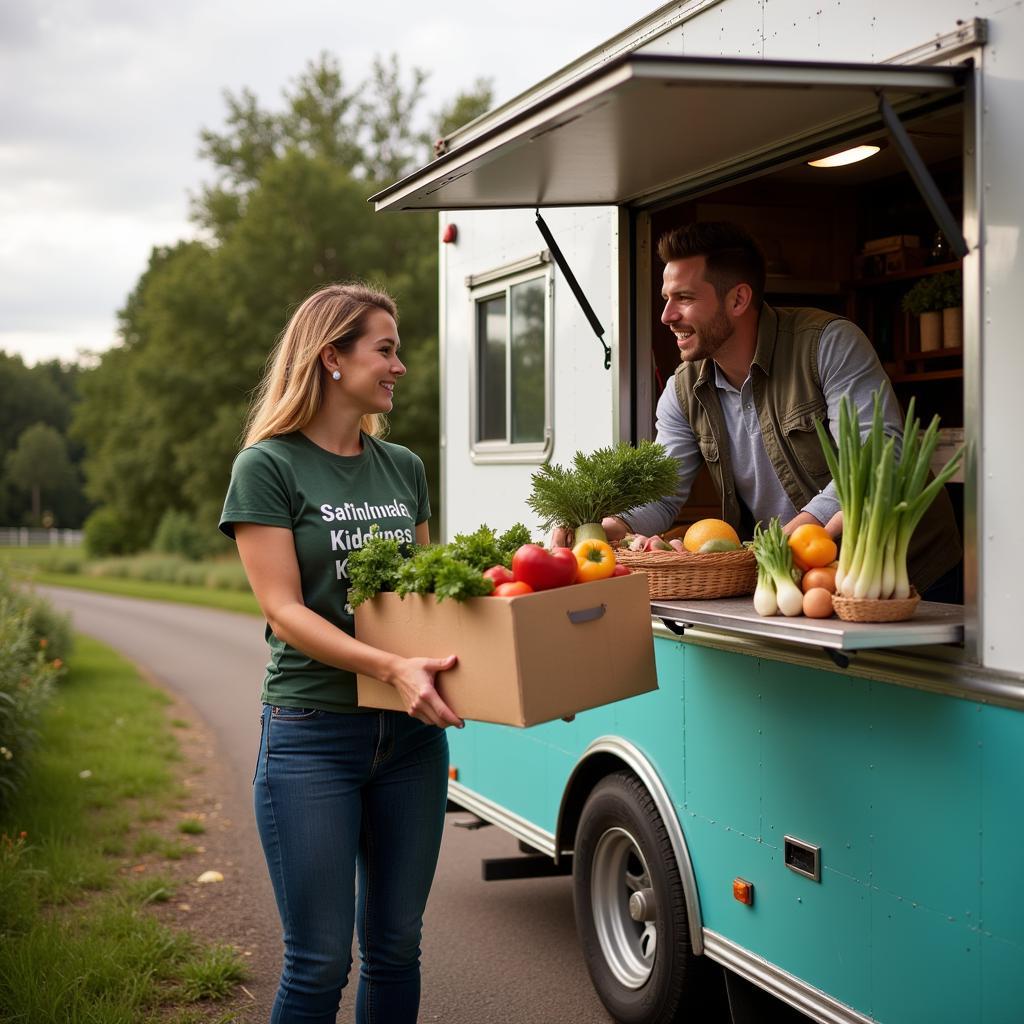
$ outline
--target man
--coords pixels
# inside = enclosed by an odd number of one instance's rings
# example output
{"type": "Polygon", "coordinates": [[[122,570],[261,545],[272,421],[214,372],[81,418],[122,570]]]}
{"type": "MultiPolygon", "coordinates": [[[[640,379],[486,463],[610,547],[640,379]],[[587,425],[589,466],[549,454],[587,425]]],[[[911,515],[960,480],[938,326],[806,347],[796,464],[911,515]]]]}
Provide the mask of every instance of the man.
{"type": "MultiPolygon", "coordinates": [[[[805,523],[820,523],[836,538],[843,530],[839,505],[813,423],[825,418],[835,438],[841,396],[849,395],[857,410],[863,436],[871,425],[873,392],[881,387],[886,434],[900,436],[904,422],[893,389],[868,339],[854,324],[834,314],[810,308],[774,308],[763,302],[765,263],[758,245],[742,227],[724,222],[703,222],[671,230],[661,237],[657,251],[664,264],[662,321],[674,334],[682,361],[657,405],[657,439],[679,462],[679,486],[674,496],[603,521],[609,539],[620,539],[627,531],[651,535],[670,529],[701,465],[707,465],[722,502],[722,517],[748,538],[755,522],[778,516],[786,533],[805,523]]],[[[960,541],[949,497],[943,490],[917,528],[908,557],[909,578],[924,596],[939,600],[962,601],[960,541]]]]}

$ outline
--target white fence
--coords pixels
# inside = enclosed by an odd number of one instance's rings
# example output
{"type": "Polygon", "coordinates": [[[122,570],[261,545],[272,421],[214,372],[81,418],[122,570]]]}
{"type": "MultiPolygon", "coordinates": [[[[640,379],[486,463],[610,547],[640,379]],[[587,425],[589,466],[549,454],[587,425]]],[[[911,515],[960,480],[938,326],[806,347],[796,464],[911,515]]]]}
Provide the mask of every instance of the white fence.
{"type": "Polygon", "coordinates": [[[0,527],[0,547],[27,547],[31,546],[74,547],[82,544],[83,534],[81,530],[65,529],[51,529],[20,527],[0,527]]]}

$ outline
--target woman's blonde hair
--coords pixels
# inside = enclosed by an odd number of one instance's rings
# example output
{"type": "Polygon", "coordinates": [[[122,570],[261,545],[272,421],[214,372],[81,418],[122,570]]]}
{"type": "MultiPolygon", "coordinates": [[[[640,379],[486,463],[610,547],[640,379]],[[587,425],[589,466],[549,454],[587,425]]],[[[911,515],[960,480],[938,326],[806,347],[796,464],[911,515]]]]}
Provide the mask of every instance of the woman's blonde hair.
{"type": "MultiPolygon", "coordinates": [[[[382,310],[398,320],[396,303],[386,292],[359,282],[327,286],[310,295],[292,315],[268,361],[268,369],[256,392],[247,422],[243,448],[268,438],[301,430],[310,422],[321,406],[326,372],[320,363],[320,354],[327,344],[333,344],[344,353],[365,332],[367,316],[375,310],[382,310]]],[[[362,431],[374,437],[381,437],[388,427],[383,414],[363,415],[360,425],[362,431]]]]}

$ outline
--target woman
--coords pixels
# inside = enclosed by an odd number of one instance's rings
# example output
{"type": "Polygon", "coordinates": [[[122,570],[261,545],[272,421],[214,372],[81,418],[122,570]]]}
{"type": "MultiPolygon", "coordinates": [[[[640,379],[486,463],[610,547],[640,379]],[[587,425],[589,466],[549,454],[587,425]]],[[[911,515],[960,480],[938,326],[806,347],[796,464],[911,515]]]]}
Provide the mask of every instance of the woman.
{"type": "Polygon", "coordinates": [[[394,387],[406,371],[400,359],[396,308],[390,296],[358,284],[327,286],[299,306],[281,337],[251,415],[244,447],[235,460],[220,526],[234,540],[266,620],[271,655],[263,685],[262,735],[254,784],[257,823],[284,928],[285,960],[271,1022],[334,1022],[350,967],[354,923],[362,953],[355,1019],[396,1024],[415,1021],[419,1002],[419,945],[423,911],[437,860],[446,801],[448,750],[444,727],[462,724],[434,689],[435,675],[453,665],[456,659],[403,658],[358,642],[347,594],[347,557],[375,526],[427,544],[429,508],[423,464],[410,450],[380,440],[384,414],[392,409],[394,387]],[[356,708],[356,672],[387,681],[397,689],[409,714],[356,708]]]}

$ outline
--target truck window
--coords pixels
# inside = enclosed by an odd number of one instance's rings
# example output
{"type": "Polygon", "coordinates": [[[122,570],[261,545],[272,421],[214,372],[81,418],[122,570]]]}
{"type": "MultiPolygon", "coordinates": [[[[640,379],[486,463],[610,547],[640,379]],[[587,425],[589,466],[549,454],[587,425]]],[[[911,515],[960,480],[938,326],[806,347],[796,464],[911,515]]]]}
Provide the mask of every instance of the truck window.
{"type": "Polygon", "coordinates": [[[551,275],[547,267],[540,273],[488,282],[485,286],[471,289],[474,335],[471,380],[474,456],[480,460],[516,456],[541,462],[550,448],[550,309],[551,275]]]}

